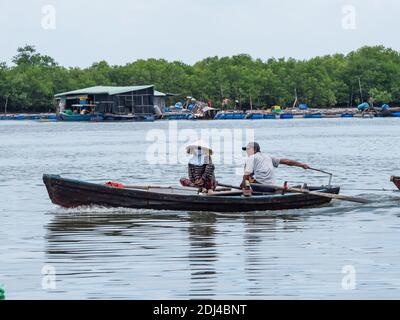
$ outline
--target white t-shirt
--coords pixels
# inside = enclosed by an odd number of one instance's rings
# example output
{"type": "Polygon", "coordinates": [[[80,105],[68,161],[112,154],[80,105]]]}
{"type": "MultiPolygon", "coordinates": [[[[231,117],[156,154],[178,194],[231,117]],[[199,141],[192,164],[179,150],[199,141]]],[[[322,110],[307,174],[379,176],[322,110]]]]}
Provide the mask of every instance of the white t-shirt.
{"type": "Polygon", "coordinates": [[[252,175],[259,183],[267,185],[275,185],[275,175],[274,171],[279,165],[280,159],[263,154],[259,152],[253,155],[252,155],[246,159],[245,168],[245,175],[252,175]]]}

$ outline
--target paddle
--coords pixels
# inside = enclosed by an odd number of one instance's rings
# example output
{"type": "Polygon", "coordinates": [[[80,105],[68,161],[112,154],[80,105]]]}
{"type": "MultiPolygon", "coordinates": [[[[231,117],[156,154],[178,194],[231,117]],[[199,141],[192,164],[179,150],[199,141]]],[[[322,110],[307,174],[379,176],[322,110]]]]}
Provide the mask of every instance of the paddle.
{"type": "Polygon", "coordinates": [[[237,187],[230,185],[217,182],[218,187],[219,186],[233,189],[242,190],[240,187],[237,187]]]}
{"type": "Polygon", "coordinates": [[[292,192],[296,192],[301,193],[314,195],[328,198],[340,200],[345,201],[360,203],[366,204],[367,203],[371,203],[372,201],[363,198],[346,196],[344,195],[335,194],[319,192],[315,191],[311,191],[303,189],[295,188],[289,188],[285,189],[285,188],[278,187],[280,191],[281,190],[286,190],[292,192]]]}
{"type": "MultiPolygon", "coordinates": [[[[199,188],[197,187],[193,187],[187,186],[183,187],[165,186],[145,185],[126,185],[119,183],[115,182],[111,182],[111,186],[109,183],[109,186],[118,187],[116,188],[136,189],[142,190],[157,189],[180,190],[181,191],[190,191],[197,192],[199,188]]],[[[232,189],[230,188],[219,188],[214,191],[220,192],[223,191],[228,191],[232,189]]]]}
{"type": "MultiPolygon", "coordinates": [[[[335,194],[312,191],[304,189],[296,188],[287,188],[276,186],[265,185],[265,187],[266,187],[277,190],[278,191],[284,191],[298,193],[309,194],[328,198],[346,201],[352,202],[363,203],[371,203],[372,201],[365,199],[361,198],[335,194]]],[[[233,189],[239,189],[240,191],[240,187],[231,186],[226,184],[218,183],[219,186],[228,187],[232,188],[233,189]]]]}

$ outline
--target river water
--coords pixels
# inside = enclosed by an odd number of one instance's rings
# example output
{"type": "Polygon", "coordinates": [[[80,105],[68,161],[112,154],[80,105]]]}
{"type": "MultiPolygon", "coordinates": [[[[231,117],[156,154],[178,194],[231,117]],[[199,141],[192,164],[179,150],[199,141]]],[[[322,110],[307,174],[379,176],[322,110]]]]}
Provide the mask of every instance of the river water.
{"type": "MultiPolygon", "coordinates": [[[[108,298],[127,299],[274,299],[278,298],[301,299],[339,299],[400,298],[400,193],[360,190],[382,188],[393,189],[388,177],[400,173],[400,123],[398,119],[296,119],[292,120],[194,121],[142,123],[66,123],[1,121],[0,126],[0,282],[5,286],[7,299],[104,299],[108,298]],[[180,129],[193,129],[199,132],[203,129],[252,130],[264,151],[276,156],[295,159],[334,173],[333,183],[342,186],[342,194],[365,197],[375,201],[367,205],[336,201],[321,208],[239,214],[113,209],[94,207],[63,209],[51,203],[41,179],[43,173],[55,173],[71,178],[101,182],[112,180],[133,184],[177,184],[178,178],[186,174],[186,166],[174,163],[151,164],[146,156],[150,143],[145,137],[154,129],[165,132],[175,125],[180,129]]],[[[285,180],[313,184],[326,184],[327,177],[300,169],[281,166],[277,171],[279,185],[285,180]]],[[[217,164],[217,178],[227,183],[240,183],[239,163],[217,164]]]]}

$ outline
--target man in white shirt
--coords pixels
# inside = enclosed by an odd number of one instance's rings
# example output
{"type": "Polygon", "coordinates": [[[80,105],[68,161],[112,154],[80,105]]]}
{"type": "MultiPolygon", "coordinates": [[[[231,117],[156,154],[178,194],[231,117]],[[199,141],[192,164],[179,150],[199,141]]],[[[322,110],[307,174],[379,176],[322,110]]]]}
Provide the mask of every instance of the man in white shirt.
{"type": "Polygon", "coordinates": [[[247,146],[242,148],[243,150],[247,152],[248,157],[246,160],[243,179],[241,186],[241,188],[246,188],[246,182],[271,186],[275,185],[275,169],[281,164],[292,166],[300,167],[304,169],[309,169],[310,167],[306,164],[291,160],[287,159],[280,159],[261,153],[261,150],[259,144],[255,142],[250,142],[247,146]]]}

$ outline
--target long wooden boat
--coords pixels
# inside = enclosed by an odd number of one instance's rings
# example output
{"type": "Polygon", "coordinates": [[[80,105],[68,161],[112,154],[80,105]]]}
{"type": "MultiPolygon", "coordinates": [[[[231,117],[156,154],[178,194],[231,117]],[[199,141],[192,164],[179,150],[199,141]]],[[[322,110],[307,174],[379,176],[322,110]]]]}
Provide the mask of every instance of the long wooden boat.
{"type": "Polygon", "coordinates": [[[400,191],[400,177],[398,176],[393,176],[392,175],[391,180],[396,186],[400,191]]]}
{"type": "MultiPolygon", "coordinates": [[[[196,190],[170,187],[150,187],[146,189],[138,187],[121,188],[63,178],[57,175],[50,175],[44,174],[43,179],[52,203],[68,208],[96,205],[107,207],[115,207],[138,208],[160,210],[191,211],[234,212],[244,212],[273,210],[294,209],[318,206],[329,203],[332,199],[310,194],[291,193],[283,194],[254,194],[250,197],[243,197],[240,192],[219,192],[212,195],[199,195],[196,190]]],[[[309,189],[326,193],[339,194],[340,187],[317,187],[309,189]]]]}
{"type": "Polygon", "coordinates": [[[86,121],[103,121],[103,116],[101,113],[87,114],[69,114],[62,112],[61,111],[58,115],[58,120],[63,121],[75,122],[86,121]]]}
{"type": "Polygon", "coordinates": [[[134,121],[135,119],[135,115],[131,114],[119,114],[105,113],[103,117],[104,117],[104,121],[134,121]]]}

